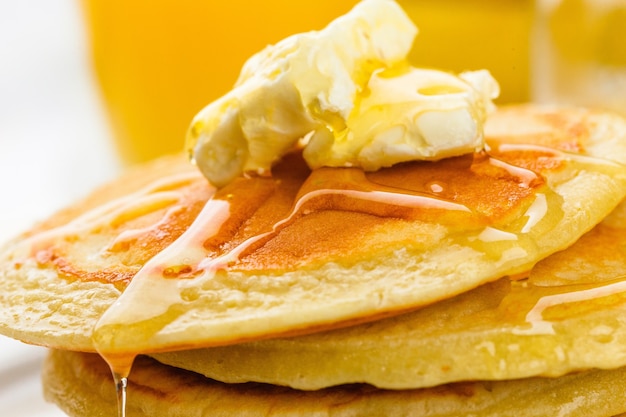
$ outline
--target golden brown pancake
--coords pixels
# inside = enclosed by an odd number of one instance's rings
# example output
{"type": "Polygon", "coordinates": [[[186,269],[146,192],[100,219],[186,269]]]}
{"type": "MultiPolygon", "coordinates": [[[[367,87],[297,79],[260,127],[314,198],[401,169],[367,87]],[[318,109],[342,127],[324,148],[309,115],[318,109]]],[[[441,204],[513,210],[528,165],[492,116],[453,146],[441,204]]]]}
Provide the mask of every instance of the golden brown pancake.
{"type": "MultiPolygon", "coordinates": [[[[454,295],[504,275],[523,272],[541,258],[568,245],[615,206],[624,195],[624,121],[611,115],[575,110],[568,111],[519,108],[503,114],[501,123],[496,115],[490,131],[488,152],[434,162],[408,163],[366,174],[354,168],[313,170],[293,169],[288,158],[274,170],[274,185],[293,193],[268,222],[258,213],[267,213],[262,205],[251,217],[234,215],[255,206],[237,190],[243,185],[236,183],[219,190],[205,208],[212,216],[200,215],[183,240],[187,243],[170,247],[143,269],[117,303],[100,321],[95,340],[102,351],[124,353],[131,349],[156,351],[200,344],[217,345],[279,334],[291,334],[351,324],[419,307],[454,295]],[[527,134],[512,134],[511,113],[524,130],[535,124],[544,130],[527,134]],[[169,294],[160,304],[147,307],[154,292],[169,294]],[[204,242],[202,254],[187,250],[197,240],[204,242]],[[295,172],[306,173],[294,188],[295,172]],[[215,216],[228,214],[216,229],[215,216]],[[588,198],[592,188],[602,199],[588,198]],[[161,271],[173,271],[164,278],[161,271]]],[[[282,194],[273,192],[267,201],[278,199],[282,194]]],[[[257,177],[252,186],[259,187],[257,177]]]]}
{"type": "MultiPolygon", "coordinates": [[[[310,392],[304,392],[264,384],[224,384],[207,379],[196,374],[163,365],[144,357],[139,357],[129,379],[128,417],[173,417],[230,416],[246,417],[259,416],[270,417],[277,416],[392,417],[402,416],[411,417],[445,416],[506,417],[554,416],[565,417],[607,417],[626,412],[626,404],[623,400],[626,395],[626,368],[603,371],[596,370],[579,373],[560,378],[533,378],[511,381],[458,383],[427,389],[390,391],[380,390],[364,385],[351,385],[310,392]]],[[[113,382],[108,368],[98,355],[72,352],[52,351],[46,361],[43,374],[45,395],[47,399],[56,403],[71,417],[108,417],[116,415],[116,400],[113,382]]]]}
{"type": "Polygon", "coordinates": [[[530,107],[506,109],[493,115],[488,126],[488,151],[435,162],[411,162],[367,174],[352,168],[324,168],[310,172],[297,153],[284,158],[269,177],[241,178],[216,191],[182,157],[165,159],[137,170],[6,245],[0,258],[0,332],[25,341],[63,349],[93,351],[96,346],[107,353],[134,353],[230,344],[242,341],[311,332],[371,321],[447,299],[509,274],[521,274],[541,259],[568,246],[605,217],[626,194],[626,122],[615,115],[587,110],[530,107]]]}
{"type": "MultiPolygon", "coordinates": [[[[188,369],[195,369],[229,382],[259,380],[311,389],[354,380],[355,375],[367,381],[392,380],[399,389],[397,377],[442,384],[432,388],[384,391],[365,385],[348,385],[305,392],[263,384],[225,384],[139,357],[130,376],[129,416],[225,415],[311,415],[315,413],[358,416],[435,415],[516,416],[533,415],[588,416],[612,416],[626,411],[622,398],[626,393],[624,360],[626,305],[626,281],[621,281],[626,269],[626,203],[622,203],[600,224],[569,248],[542,261],[530,271],[530,279],[511,282],[506,278],[416,312],[366,325],[304,337],[252,343],[219,348],[156,355],[157,359],[188,369]],[[541,298],[551,301],[539,316],[528,315],[540,303],[541,298]],[[537,374],[556,376],[573,371],[558,378],[523,377],[537,374]],[[578,261],[584,262],[587,268],[580,270],[569,268],[578,261]],[[297,376],[297,383],[285,380],[286,376],[297,376]],[[447,379],[472,382],[444,383],[447,379]]],[[[97,355],[77,355],[66,352],[52,352],[43,371],[46,397],[72,416],[110,415],[115,409],[115,395],[109,369],[97,355]]]]}
{"type": "Polygon", "coordinates": [[[194,371],[224,382],[237,383],[252,381],[276,384],[307,390],[313,390],[335,385],[361,382],[391,389],[420,388],[467,380],[501,380],[543,376],[557,377],[572,372],[594,368],[611,369],[626,366],[626,202],[622,202],[614,212],[572,246],[541,261],[530,271],[529,278],[512,281],[507,277],[455,297],[407,314],[353,327],[299,337],[258,341],[223,347],[154,354],[155,358],[166,364],[194,371]]]}
{"type": "Polygon", "coordinates": [[[0,296],[0,333],[31,343],[80,350],[94,350],[91,338],[93,327],[100,316],[119,296],[130,280],[144,263],[180,236],[200,210],[210,190],[202,176],[181,156],[167,157],[132,170],[117,180],[97,190],[87,198],[61,211],[24,234],[4,245],[1,256],[0,279],[3,290],[0,296]]]}

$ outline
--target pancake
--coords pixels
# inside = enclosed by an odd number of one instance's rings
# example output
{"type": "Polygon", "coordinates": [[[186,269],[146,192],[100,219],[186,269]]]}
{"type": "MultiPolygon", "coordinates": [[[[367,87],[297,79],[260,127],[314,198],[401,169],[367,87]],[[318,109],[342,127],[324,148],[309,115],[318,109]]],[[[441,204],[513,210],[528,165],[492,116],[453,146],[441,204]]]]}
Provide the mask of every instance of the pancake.
{"type": "MultiPolygon", "coordinates": [[[[375,416],[525,416],[548,415],[573,416],[624,416],[626,388],[625,348],[626,288],[626,202],[622,202],[603,222],[579,239],[574,245],[539,262],[524,280],[511,281],[506,278],[416,312],[366,325],[311,336],[201,350],[153,355],[159,360],[180,367],[199,370],[218,368],[217,377],[232,383],[226,384],[142,357],[137,359],[130,377],[128,416],[271,416],[294,415],[375,416]],[[363,383],[320,388],[340,382],[336,375],[354,378],[355,368],[368,380],[382,377],[388,380],[402,374],[406,378],[442,383],[441,375],[456,376],[460,382],[438,385],[432,388],[382,390],[363,383]],[[300,382],[308,380],[304,389],[322,388],[314,391],[300,391],[275,385],[240,382],[254,380],[285,384],[285,373],[297,374],[300,382]],[[550,307],[537,316],[528,313],[542,301],[550,307]],[[520,377],[527,374],[562,375],[558,377],[520,377]],[[311,386],[311,373],[318,378],[318,387],[311,386]],[[517,379],[490,381],[504,376],[517,379]]],[[[46,361],[43,374],[45,396],[73,417],[108,416],[115,413],[116,399],[109,368],[99,355],[52,351],[46,361]]]]}
{"type": "MultiPolygon", "coordinates": [[[[261,416],[268,417],[277,416],[392,417],[400,416],[413,417],[444,416],[506,417],[547,416],[574,417],[610,417],[626,411],[626,405],[623,400],[626,393],[626,368],[601,371],[597,370],[579,373],[560,378],[536,378],[498,382],[470,382],[447,385],[429,389],[389,391],[375,389],[365,385],[354,385],[310,392],[302,392],[280,387],[260,384],[227,385],[210,380],[193,373],[162,365],[145,357],[139,357],[129,379],[130,393],[127,405],[127,417],[140,417],[261,416]]],[[[46,361],[43,374],[46,399],[56,402],[70,417],[108,417],[116,414],[116,399],[113,382],[107,364],[96,354],[52,351],[46,361]]]]}
{"type": "Polygon", "coordinates": [[[622,202],[605,220],[570,247],[539,262],[524,279],[511,280],[507,277],[417,311],[367,324],[295,338],[281,338],[222,347],[155,354],[154,358],[166,364],[200,373],[210,378],[230,383],[263,382],[306,390],[313,390],[341,384],[366,383],[388,389],[423,388],[461,381],[518,379],[537,376],[554,377],[589,369],[613,369],[626,366],[626,202],[622,202]]]}
{"type": "Polygon", "coordinates": [[[34,344],[62,347],[73,350],[94,350],[91,338],[96,321],[118,297],[142,265],[181,235],[202,207],[210,190],[204,178],[180,155],[160,159],[130,171],[117,180],[98,189],[85,199],[57,213],[31,230],[4,245],[1,253],[0,280],[3,290],[0,296],[0,333],[34,344]]]}
{"type": "Polygon", "coordinates": [[[524,273],[541,259],[568,246],[603,219],[626,195],[626,122],[613,114],[580,109],[526,107],[507,108],[493,114],[487,128],[488,151],[432,162],[411,162],[369,173],[352,168],[325,168],[309,171],[298,152],[287,156],[274,168],[271,177],[243,177],[217,191],[180,157],[168,158],[142,168],[96,192],[93,197],[61,213],[5,246],[0,260],[0,332],[25,341],[62,349],[102,352],[119,355],[223,345],[278,336],[311,333],[375,320],[432,304],[509,275],[524,273]]]}

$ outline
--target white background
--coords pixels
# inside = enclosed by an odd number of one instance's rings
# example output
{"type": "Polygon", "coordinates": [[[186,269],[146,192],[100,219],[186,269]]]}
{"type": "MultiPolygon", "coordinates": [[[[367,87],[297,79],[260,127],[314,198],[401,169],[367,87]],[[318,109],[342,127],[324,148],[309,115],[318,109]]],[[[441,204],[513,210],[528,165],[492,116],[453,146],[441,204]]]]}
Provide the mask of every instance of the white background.
{"type": "MultiPolygon", "coordinates": [[[[96,185],[109,180],[119,172],[120,168],[111,146],[109,135],[89,62],[87,40],[84,36],[78,0],[0,0],[0,241],[4,241],[28,227],[34,222],[45,218],[53,211],[84,195],[96,185]]],[[[56,417],[65,416],[56,407],[44,402],[39,379],[41,360],[46,351],[42,348],[34,347],[0,336],[0,416],[39,417],[56,417]]]]}

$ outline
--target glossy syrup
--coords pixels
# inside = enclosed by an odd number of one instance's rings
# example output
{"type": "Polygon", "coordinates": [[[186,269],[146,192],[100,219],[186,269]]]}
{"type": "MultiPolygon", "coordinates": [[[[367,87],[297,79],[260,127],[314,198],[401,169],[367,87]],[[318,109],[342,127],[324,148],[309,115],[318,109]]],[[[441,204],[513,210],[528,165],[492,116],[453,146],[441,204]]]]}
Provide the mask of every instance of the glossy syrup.
{"type": "Polygon", "coordinates": [[[113,378],[115,389],[117,408],[117,413],[118,417],[126,417],[128,389],[128,379],[134,360],[134,355],[102,355],[111,370],[113,378]]]}
{"type": "MultiPolygon", "coordinates": [[[[70,241],[78,236],[97,231],[107,227],[115,227],[121,224],[168,206],[161,221],[150,227],[134,230],[129,229],[123,232],[112,241],[108,247],[103,248],[103,252],[121,250],[126,242],[131,241],[136,237],[150,232],[161,224],[166,222],[181,209],[181,194],[176,190],[198,180],[199,174],[195,172],[188,172],[168,176],[150,183],[131,194],[113,200],[94,209],[90,210],[61,226],[55,227],[33,235],[20,243],[14,250],[12,257],[17,264],[24,259],[30,257],[37,259],[39,251],[52,245],[58,241],[70,241]]],[[[118,417],[125,417],[128,381],[128,377],[135,355],[119,355],[101,354],[111,369],[115,387],[118,417]]]]}
{"type": "Polygon", "coordinates": [[[114,380],[116,392],[117,407],[118,417],[126,417],[127,385],[128,387],[128,377],[115,373],[113,373],[114,380]]]}
{"type": "MultiPolygon", "coordinates": [[[[581,166],[592,165],[597,170],[610,172],[611,164],[591,158],[567,155],[552,149],[515,145],[493,149],[495,156],[483,154],[459,158],[438,165],[455,172],[450,178],[440,178],[438,169],[427,171],[420,184],[413,181],[413,167],[431,164],[407,164],[397,169],[369,174],[350,168],[318,169],[308,173],[295,194],[290,209],[267,227],[243,236],[233,245],[227,245],[234,235],[225,233],[232,219],[241,208],[232,202],[236,189],[217,193],[206,204],[195,220],[179,239],[144,265],[120,298],[102,317],[95,330],[94,340],[104,358],[111,364],[116,378],[121,414],[124,408],[128,373],[110,360],[118,350],[144,352],[197,345],[198,335],[194,335],[188,340],[163,338],[160,332],[190,312],[188,305],[210,294],[212,286],[221,285],[222,271],[237,269],[240,261],[262,247],[301,218],[322,211],[343,211],[363,213],[382,219],[390,218],[438,223],[448,226],[452,230],[466,230],[454,236],[455,243],[466,244],[495,258],[503,265],[529,257],[535,245],[532,234],[559,221],[562,214],[560,197],[546,186],[534,156],[528,164],[513,163],[521,152],[545,154],[552,158],[550,170],[565,160],[581,166]],[[524,208],[522,215],[510,220],[506,209],[492,210],[497,204],[498,190],[492,190],[487,202],[463,192],[462,182],[477,175],[476,171],[482,172],[476,180],[480,188],[469,190],[475,192],[485,189],[480,175],[486,175],[488,182],[501,181],[524,208]],[[207,240],[221,240],[224,251],[216,254],[207,248],[207,240]]],[[[274,178],[277,187],[289,178],[274,178]]],[[[504,200],[510,199],[510,195],[504,193],[504,200]]],[[[243,181],[258,181],[253,177],[243,181]]]]}
{"type": "MultiPolygon", "coordinates": [[[[508,189],[503,197],[507,202],[513,198],[526,202],[521,204],[532,207],[539,189],[545,188],[540,175],[526,168],[513,166],[502,159],[497,159],[486,154],[476,154],[437,163],[417,163],[366,174],[358,168],[320,168],[306,174],[297,188],[290,208],[268,226],[239,237],[234,245],[230,244],[234,235],[224,235],[231,221],[243,207],[232,202],[233,188],[219,192],[208,201],[194,222],[179,239],[144,265],[115,305],[104,314],[96,328],[95,340],[106,353],[110,348],[112,339],[117,346],[139,346],[143,350],[162,343],[154,341],[162,329],[188,312],[186,303],[211,295],[212,289],[220,285],[222,271],[237,268],[242,259],[251,256],[299,220],[323,211],[363,213],[383,223],[387,219],[428,222],[446,225],[453,230],[471,230],[459,240],[501,257],[501,245],[513,245],[523,226],[534,228],[541,224],[544,210],[533,210],[532,221],[525,221],[516,230],[491,233],[491,238],[504,237],[496,244],[478,239],[486,227],[492,227],[508,214],[505,209],[491,210],[499,204],[490,200],[499,196],[494,192],[488,197],[482,196],[483,184],[497,183],[508,189]],[[206,242],[212,239],[222,240],[223,253],[208,251],[206,242]],[[470,193],[464,193],[466,187],[473,187],[470,193]]],[[[527,252],[509,250],[501,263],[526,256],[527,252]]],[[[253,178],[241,182],[252,190],[259,187],[255,182],[268,180],[253,178]]],[[[272,179],[278,187],[290,179],[288,171],[286,176],[272,179]]],[[[546,201],[552,206],[559,202],[551,195],[546,201]]],[[[553,207],[553,212],[559,212],[558,207],[553,207]]]]}
{"type": "MultiPolygon", "coordinates": [[[[593,285],[570,286],[574,288],[561,287],[557,287],[558,292],[554,293],[554,289],[538,288],[534,288],[533,292],[540,294],[536,301],[526,313],[523,320],[524,325],[512,330],[514,334],[527,335],[540,335],[544,334],[551,335],[555,334],[554,322],[545,316],[550,309],[556,310],[560,309],[573,308],[578,303],[583,302],[588,305],[594,302],[600,305],[604,302],[605,304],[607,298],[617,296],[621,294],[626,294],[626,276],[616,278],[610,282],[593,285]]],[[[555,312],[551,314],[558,316],[555,312]]]]}

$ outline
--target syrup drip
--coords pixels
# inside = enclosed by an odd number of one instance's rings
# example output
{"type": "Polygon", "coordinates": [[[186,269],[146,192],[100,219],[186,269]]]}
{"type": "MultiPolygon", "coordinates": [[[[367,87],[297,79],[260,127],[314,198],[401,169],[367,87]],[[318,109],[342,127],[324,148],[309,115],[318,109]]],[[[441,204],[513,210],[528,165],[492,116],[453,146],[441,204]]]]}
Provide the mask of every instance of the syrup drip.
{"type": "Polygon", "coordinates": [[[537,225],[546,215],[548,211],[548,205],[546,195],[541,193],[537,193],[535,199],[535,200],[525,213],[525,215],[528,219],[528,220],[520,232],[525,233],[529,233],[533,227],[537,225]]]}
{"type": "Polygon", "coordinates": [[[108,365],[111,370],[115,387],[118,417],[126,417],[128,388],[128,378],[135,356],[133,355],[126,356],[118,355],[101,355],[108,365]]]}
{"type": "Polygon", "coordinates": [[[584,301],[588,301],[626,292],[626,276],[616,278],[617,281],[603,286],[595,286],[591,288],[577,291],[559,293],[540,297],[536,303],[528,312],[525,317],[525,322],[531,326],[527,329],[514,329],[512,333],[521,335],[526,334],[534,335],[539,334],[555,334],[554,323],[548,320],[543,317],[545,311],[552,307],[584,301]]]}
{"type": "MultiPolygon", "coordinates": [[[[96,327],[94,339],[96,343],[119,337],[127,341],[137,338],[145,338],[146,343],[166,326],[187,312],[187,302],[195,300],[205,291],[209,294],[221,285],[215,276],[222,270],[234,268],[242,258],[255,251],[299,219],[317,211],[334,210],[365,213],[383,218],[420,219],[441,224],[449,222],[454,226],[472,227],[476,229],[475,240],[490,221],[481,213],[449,197],[443,181],[438,183],[441,188],[432,193],[432,179],[414,189],[407,188],[403,182],[385,185],[385,180],[378,177],[373,182],[361,169],[345,168],[320,168],[309,173],[286,214],[266,229],[255,232],[221,254],[211,254],[203,243],[219,235],[233,213],[232,190],[226,190],[210,198],[192,224],[174,243],[148,261],[133,279],[116,304],[103,315],[96,327]]],[[[475,163],[483,166],[492,165],[497,172],[508,173],[504,176],[524,190],[543,184],[541,177],[531,170],[517,167],[484,154],[476,154],[475,163]]],[[[526,250],[499,246],[494,252],[501,264],[526,257],[526,250]]],[[[473,163],[471,156],[453,163],[468,171],[468,175],[483,175],[470,173],[473,163]]],[[[541,210],[534,210],[539,215],[527,222],[530,227],[541,221],[541,210]]],[[[502,244],[511,244],[511,234],[503,234],[506,238],[502,244]]],[[[241,181],[256,181],[254,177],[241,181]]]]}
{"type": "MultiPolygon", "coordinates": [[[[146,263],[114,306],[103,315],[94,332],[94,342],[101,348],[101,354],[111,363],[107,350],[117,346],[142,346],[137,349],[149,350],[161,330],[186,312],[185,290],[209,291],[211,282],[221,270],[231,268],[247,254],[279,233],[300,218],[316,211],[331,210],[358,211],[386,218],[395,213],[409,219],[418,218],[426,212],[452,212],[469,216],[478,228],[475,235],[468,234],[460,239],[481,241],[486,247],[492,244],[508,244],[517,240],[521,234],[529,233],[551,212],[560,212],[554,198],[538,192],[534,193],[534,201],[527,209],[525,222],[518,229],[502,230],[484,224],[484,218],[471,207],[448,198],[447,183],[440,181],[430,181],[421,185],[423,191],[385,185],[372,181],[359,169],[321,169],[313,171],[300,189],[286,215],[268,228],[248,237],[219,256],[211,256],[204,244],[207,240],[219,235],[233,213],[232,194],[214,195],[206,204],[191,226],[173,244],[146,263]]],[[[481,155],[496,169],[503,170],[518,181],[519,188],[533,188],[544,179],[531,169],[510,163],[504,158],[481,155]]],[[[529,312],[525,320],[533,325],[532,331],[547,331],[552,328],[543,319],[542,312],[554,303],[572,302],[585,297],[602,297],[603,291],[590,292],[558,300],[548,296],[529,312]]],[[[128,372],[112,365],[111,369],[116,379],[121,417],[124,412],[128,372]]],[[[490,250],[502,257],[502,263],[527,257],[526,251],[518,246],[509,251],[503,250],[501,245],[494,249],[478,249],[486,253],[490,250]]],[[[561,153],[550,148],[530,147],[530,149],[585,163],[612,165],[605,161],[561,153]]],[[[498,153],[528,151],[529,147],[521,146],[497,147],[498,153]]],[[[626,284],[616,284],[610,291],[625,290],[626,284]]],[[[180,341],[176,343],[193,345],[194,341],[180,341]]],[[[237,328],[236,320],[233,327],[225,321],[224,327],[237,328]]],[[[246,338],[245,333],[236,337],[246,338]]],[[[159,349],[164,348],[156,342],[159,349]]]]}
{"type": "MultiPolygon", "coordinates": [[[[582,166],[592,166],[595,170],[599,170],[603,167],[607,168],[607,173],[612,168],[619,168],[621,164],[610,159],[600,158],[592,156],[558,149],[540,145],[520,143],[497,143],[487,147],[487,152],[500,156],[508,154],[522,154],[530,152],[540,155],[543,154],[549,159],[556,161],[570,161],[582,166]]],[[[523,168],[516,163],[520,161],[514,161],[508,164],[512,169],[518,169],[523,168]]],[[[540,162],[544,158],[537,156],[536,161],[540,162]]]]}
{"type": "Polygon", "coordinates": [[[520,185],[527,188],[531,186],[532,182],[537,180],[540,176],[538,174],[531,170],[519,167],[495,158],[490,156],[489,163],[494,166],[498,168],[502,169],[508,172],[513,176],[521,179],[520,185]]]}
{"type": "Polygon", "coordinates": [[[127,391],[128,379],[126,376],[122,376],[118,374],[113,373],[114,380],[116,392],[117,405],[118,413],[118,417],[126,417],[126,411],[127,391]]]}
{"type": "Polygon", "coordinates": [[[368,181],[363,171],[356,169],[348,169],[338,170],[342,174],[337,176],[337,170],[332,170],[333,176],[326,176],[326,169],[322,168],[314,171],[304,185],[289,214],[283,219],[275,223],[270,230],[252,236],[232,249],[224,255],[213,258],[208,257],[206,251],[200,250],[203,241],[208,237],[217,235],[229,217],[231,195],[227,194],[223,200],[216,197],[208,201],[192,226],[166,251],[159,254],[146,264],[143,269],[155,275],[161,275],[171,278],[181,278],[194,276],[204,271],[216,271],[235,264],[246,252],[275,235],[298,218],[317,210],[342,208],[347,209],[354,208],[354,201],[360,201],[368,205],[366,209],[363,205],[359,206],[363,211],[377,214],[382,216],[389,215],[389,211],[397,212],[397,208],[407,208],[420,211],[430,209],[449,212],[472,213],[471,209],[465,205],[393,187],[384,187],[368,181]],[[325,180],[331,178],[324,186],[337,188],[310,189],[312,183],[318,186],[325,180]],[[384,206],[377,210],[370,205],[375,202],[384,206]],[[329,202],[331,197],[341,197],[340,199],[329,202]]]}
{"type": "MultiPolygon", "coordinates": [[[[368,181],[362,171],[357,169],[344,169],[341,179],[336,183],[345,188],[340,189],[326,188],[303,192],[297,199],[288,216],[274,224],[271,230],[249,238],[224,255],[212,259],[207,257],[198,264],[197,271],[216,271],[235,264],[244,254],[256,245],[270,238],[289,225],[298,217],[309,214],[314,210],[327,209],[336,209],[343,204],[354,207],[354,201],[361,201],[368,204],[377,203],[396,208],[403,207],[421,210],[432,209],[470,213],[471,211],[467,206],[423,195],[417,195],[407,194],[405,190],[396,189],[391,187],[380,187],[368,181]],[[334,196],[343,198],[339,201],[335,201],[329,205],[329,198],[334,196]],[[351,189],[345,189],[346,186],[353,187],[361,186],[363,190],[351,189]],[[345,199],[351,201],[346,204],[345,199]]],[[[313,172],[307,182],[318,183],[318,176],[324,177],[322,168],[313,172]]],[[[302,188],[307,189],[307,183],[302,188]]],[[[373,211],[371,205],[368,211],[373,211]]]]}
{"type": "MultiPolygon", "coordinates": [[[[176,204],[181,198],[180,193],[174,190],[198,179],[198,173],[193,172],[173,175],[153,182],[135,192],[86,212],[64,225],[44,231],[26,239],[17,247],[12,258],[22,258],[30,255],[36,257],[40,248],[50,244],[54,239],[69,239],[82,233],[97,231],[106,226],[115,227],[133,219],[165,207],[170,206],[161,220],[150,228],[156,228],[161,224],[167,222],[169,218],[183,207],[176,204]]],[[[135,355],[119,357],[100,353],[109,365],[114,381],[116,393],[118,417],[126,417],[128,377],[135,355]]],[[[115,250],[117,246],[149,231],[147,228],[146,229],[128,230],[120,234],[105,250],[115,250]]]]}
{"type": "Polygon", "coordinates": [[[116,251],[134,241],[140,237],[158,229],[161,225],[167,224],[170,219],[177,213],[184,209],[184,207],[180,205],[174,205],[168,209],[162,219],[152,225],[138,229],[126,230],[119,234],[107,248],[105,248],[105,252],[116,251]]]}

